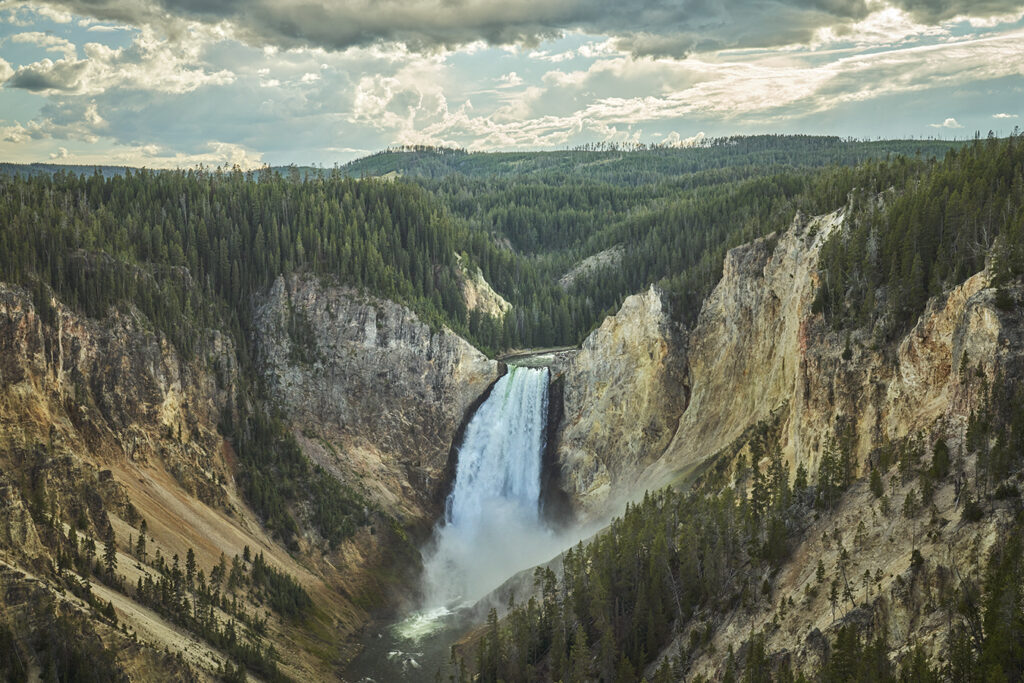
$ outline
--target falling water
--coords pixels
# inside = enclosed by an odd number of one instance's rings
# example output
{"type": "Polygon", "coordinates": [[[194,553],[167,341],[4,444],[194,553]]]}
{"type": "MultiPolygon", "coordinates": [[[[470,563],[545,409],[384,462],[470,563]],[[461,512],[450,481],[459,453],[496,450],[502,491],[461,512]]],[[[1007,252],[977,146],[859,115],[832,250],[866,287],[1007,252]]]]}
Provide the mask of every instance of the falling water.
{"type": "Polygon", "coordinates": [[[438,527],[433,545],[425,552],[424,590],[428,607],[454,606],[476,601],[517,571],[547,559],[557,550],[553,536],[543,523],[540,514],[540,476],[547,410],[549,377],[548,370],[512,366],[471,419],[459,451],[454,487],[447,499],[443,524],[438,527]]]}
{"type": "Polygon", "coordinates": [[[540,514],[541,466],[548,405],[549,374],[547,368],[510,367],[469,421],[459,452],[454,485],[431,543],[424,550],[423,602],[420,609],[367,639],[364,650],[345,673],[351,680],[370,681],[422,680],[447,663],[451,644],[464,633],[475,610],[465,610],[520,570],[546,562],[593,530],[574,528],[557,535],[546,526],[540,514]]]}

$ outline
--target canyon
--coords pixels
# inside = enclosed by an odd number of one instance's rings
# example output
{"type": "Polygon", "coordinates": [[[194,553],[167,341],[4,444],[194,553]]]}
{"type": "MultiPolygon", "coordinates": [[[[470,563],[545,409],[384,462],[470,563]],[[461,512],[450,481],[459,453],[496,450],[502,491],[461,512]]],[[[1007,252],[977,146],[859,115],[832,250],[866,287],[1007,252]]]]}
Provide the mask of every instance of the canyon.
{"type": "MultiPolygon", "coordinates": [[[[229,336],[212,329],[186,358],[137,312],[118,312],[101,319],[88,319],[52,297],[42,312],[28,290],[9,285],[0,286],[0,478],[6,623],[14,629],[39,630],[50,614],[69,615],[76,633],[117,651],[116,665],[130,676],[209,679],[228,656],[116,591],[97,584],[91,593],[110,603],[117,621],[90,619],[89,600],[62,594],[48,574],[58,560],[44,540],[65,530],[50,519],[82,519],[80,534],[115,544],[117,566],[129,586],[156,572],[137,555],[134,539],[145,533],[151,554],[193,558],[207,573],[223,558],[255,552],[303,586],[318,609],[305,621],[269,618],[265,637],[279,653],[281,673],[299,679],[330,679],[358,651],[363,627],[381,613],[398,614],[417,605],[421,547],[429,540],[453,484],[465,427],[508,369],[445,327],[424,322],[408,307],[318,278],[296,273],[278,278],[253,305],[255,359],[273,407],[307,458],[360,496],[366,521],[334,548],[308,529],[290,545],[267,529],[239,495],[235,454],[221,427],[239,392],[241,359],[229,336]]],[[[929,596],[951,573],[976,578],[981,566],[961,559],[984,556],[1010,524],[1010,509],[998,507],[976,530],[966,530],[956,479],[937,489],[930,515],[943,522],[923,536],[916,520],[887,517],[868,490],[867,476],[885,446],[923,436],[928,451],[939,435],[952,452],[961,451],[970,416],[997,377],[1022,379],[1024,326],[1019,308],[999,308],[988,269],[932,300],[910,331],[892,343],[866,329],[842,334],[814,309],[822,244],[845,225],[846,208],[820,217],[798,216],[774,233],[728,251],[721,279],[689,328],[675,320],[669,295],[655,287],[631,296],[574,351],[562,354],[551,368],[552,402],[545,434],[545,486],[565,504],[553,527],[607,518],[652,489],[671,484],[687,487],[719,470],[740,491],[750,485],[737,464],[749,456],[752,430],[761,425],[776,432],[788,472],[817,472],[828,440],[840,430],[851,445],[857,479],[833,513],[810,524],[788,564],[765,580],[771,600],[754,608],[714,616],[717,653],[776,620],[780,603],[801,626],[769,629],[771,648],[807,665],[821,660],[823,649],[803,634],[835,629],[824,594],[812,595],[817,559],[834,566],[844,545],[858,549],[852,571],[869,570],[872,596],[848,606],[855,618],[883,623],[895,649],[910,641],[926,643],[938,657],[945,626],[929,596]],[[909,575],[911,536],[927,570],[909,575]]],[[[466,292],[501,311],[505,300],[496,303],[477,272],[466,292]]],[[[707,654],[693,665],[713,678],[721,674],[722,658],[707,654]]],[[[888,474],[892,501],[906,498],[912,487],[888,474]]],[[[242,596],[243,609],[268,614],[265,603],[242,596]]],[[[1024,293],[1014,284],[1009,293],[1018,302],[1024,293]]],[[[691,637],[686,631],[665,652],[691,637]]]]}

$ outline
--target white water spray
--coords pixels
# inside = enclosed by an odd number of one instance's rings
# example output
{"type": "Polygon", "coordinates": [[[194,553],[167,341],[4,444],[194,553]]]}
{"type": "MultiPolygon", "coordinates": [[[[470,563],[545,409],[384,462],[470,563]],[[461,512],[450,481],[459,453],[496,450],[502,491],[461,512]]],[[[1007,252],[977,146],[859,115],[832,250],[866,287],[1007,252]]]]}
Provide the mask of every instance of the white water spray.
{"type": "Polygon", "coordinates": [[[446,502],[444,524],[438,527],[433,545],[425,551],[424,589],[427,607],[450,607],[475,602],[516,572],[548,559],[560,549],[558,540],[543,523],[540,515],[541,467],[548,403],[549,372],[546,368],[535,369],[511,366],[507,374],[496,383],[487,399],[472,417],[459,450],[454,487],[446,502]]]}

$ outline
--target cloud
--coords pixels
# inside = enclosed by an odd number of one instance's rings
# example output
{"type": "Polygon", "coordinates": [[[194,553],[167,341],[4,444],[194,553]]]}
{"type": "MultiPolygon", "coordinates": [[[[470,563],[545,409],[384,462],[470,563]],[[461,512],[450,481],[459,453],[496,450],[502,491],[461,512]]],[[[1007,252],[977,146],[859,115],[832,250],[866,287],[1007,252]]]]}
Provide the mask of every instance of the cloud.
{"type": "Polygon", "coordinates": [[[511,71],[499,77],[499,83],[498,88],[510,88],[517,87],[523,84],[524,82],[523,78],[514,71],[511,71]]]}
{"type": "MultiPolygon", "coordinates": [[[[214,141],[207,141],[188,151],[175,151],[156,144],[120,145],[60,146],[47,153],[39,153],[35,156],[15,156],[21,163],[48,157],[51,161],[89,165],[107,165],[155,168],[191,168],[202,165],[208,167],[226,166],[231,167],[236,165],[243,169],[259,168],[263,163],[263,156],[244,145],[214,141]]],[[[3,145],[11,139],[0,137],[0,153],[6,153],[6,158],[11,158],[11,149],[3,145]]],[[[25,143],[20,141],[15,149],[24,149],[25,143]]]]}
{"type": "Polygon", "coordinates": [[[89,65],[85,60],[69,59],[60,59],[55,62],[47,58],[38,62],[18,68],[14,75],[5,82],[5,87],[22,89],[34,92],[73,92],[81,89],[83,76],[89,65]]]}
{"type": "Polygon", "coordinates": [[[257,149],[273,160],[332,161],[332,156],[404,142],[459,145],[473,149],[555,147],[598,140],[658,139],[664,144],[698,143],[676,131],[706,131],[708,135],[802,128],[853,135],[876,134],[843,114],[885,97],[906,105],[887,130],[921,134],[936,109],[965,117],[964,98],[988,94],[980,113],[1017,111],[1010,92],[1024,78],[1024,32],[1017,26],[960,18],[937,26],[922,18],[929,13],[897,0],[640,0],[634,4],[608,0],[506,0],[353,0],[325,3],[259,0],[54,0],[60,12],[83,11],[91,17],[53,35],[31,28],[18,41],[55,52],[29,65],[0,61],[0,83],[47,96],[47,104],[32,121],[0,121],[1,140],[19,140],[43,159],[63,145],[78,163],[88,163],[83,141],[153,166],[230,157],[228,144],[253,157],[257,149]],[[348,16],[364,33],[355,37],[351,26],[327,36],[337,21],[348,16]],[[86,32],[113,24],[124,33],[86,32]],[[310,30],[309,12],[320,12],[317,30],[310,30]],[[376,28],[389,7],[394,21],[376,28]],[[432,7],[438,16],[414,20],[432,7]]]}
{"type": "Polygon", "coordinates": [[[1018,114],[1004,113],[998,113],[993,115],[993,118],[1000,119],[1011,119],[1018,118],[1018,114]]]}
{"type": "Polygon", "coordinates": [[[43,48],[48,51],[62,52],[67,59],[74,59],[77,54],[77,50],[74,44],[66,39],[54,35],[41,32],[26,32],[13,35],[8,39],[12,42],[19,43],[32,44],[43,48]]]}
{"type": "Polygon", "coordinates": [[[19,67],[5,83],[5,87],[22,89],[47,94],[76,94],[93,95],[112,89],[181,93],[189,92],[207,84],[223,85],[234,80],[234,74],[226,70],[211,72],[195,64],[209,36],[189,35],[169,39],[150,28],[144,28],[136,34],[128,48],[112,48],[102,43],[90,42],[81,47],[86,58],[78,60],[76,46],[64,39],[40,33],[24,33],[13,36],[12,40],[40,45],[47,49],[63,51],[66,56],[55,61],[48,58],[19,67]]]}
{"type": "Polygon", "coordinates": [[[242,145],[215,141],[205,143],[206,152],[170,152],[157,145],[144,145],[122,154],[123,158],[139,165],[158,168],[180,168],[193,167],[198,165],[215,166],[225,165],[230,166],[238,166],[243,169],[257,168],[262,165],[262,154],[249,149],[242,145]]]}
{"type": "Polygon", "coordinates": [[[41,117],[30,121],[26,125],[16,122],[11,126],[0,128],[0,139],[8,142],[23,143],[34,140],[73,139],[94,143],[99,140],[99,135],[107,131],[108,123],[99,113],[95,102],[81,102],[44,106],[41,117]]]}
{"type": "Polygon", "coordinates": [[[945,119],[942,123],[938,123],[928,124],[932,127],[935,128],[958,129],[963,128],[963,125],[958,122],[955,118],[950,117],[945,119]]]}
{"type": "MultiPolygon", "coordinates": [[[[581,136],[628,141],[642,125],[683,120],[713,120],[734,130],[740,125],[790,122],[889,96],[954,87],[1024,74],[1024,54],[1018,49],[1024,35],[1017,32],[991,38],[966,40],[909,48],[847,54],[841,51],[823,64],[815,55],[779,57],[773,54],[746,61],[693,57],[680,61],[625,55],[597,61],[585,69],[571,72],[549,71],[542,80],[550,89],[536,91],[531,98],[522,97],[491,114],[463,108],[446,113],[435,123],[421,129],[420,134],[435,141],[455,139],[471,149],[548,147],[562,145],[581,136]],[[551,112],[573,101],[578,94],[584,104],[556,115],[551,112]]],[[[952,119],[936,126],[951,129],[961,124],[952,119]]]]}
{"type": "Polygon", "coordinates": [[[905,10],[918,20],[929,23],[934,23],[964,16],[983,17],[1010,15],[1020,11],[1020,3],[1015,0],[894,0],[893,4],[905,10]]]}
{"type": "Polygon", "coordinates": [[[37,23],[39,19],[44,19],[57,24],[66,24],[71,22],[73,18],[70,13],[47,5],[23,2],[13,2],[9,0],[1,0],[0,9],[8,11],[7,22],[16,26],[27,26],[37,23]]]}
{"type": "MultiPolygon", "coordinates": [[[[338,50],[384,42],[400,42],[422,52],[483,42],[493,45],[520,44],[530,46],[570,30],[616,37],[635,54],[674,55],[708,47],[773,46],[809,40],[817,29],[862,19],[869,14],[869,0],[679,0],[638,0],[626,3],[616,0],[506,0],[498,5],[491,0],[349,0],[344,2],[314,3],[303,0],[67,0],[52,0],[47,6],[106,21],[155,25],[168,21],[168,17],[213,25],[230,23],[237,37],[252,45],[273,45],[285,48],[304,46],[338,50]]],[[[938,8],[916,0],[903,0],[914,15],[945,16],[952,7],[957,13],[979,15],[966,0],[937,2],[938,8]]],[[[983,6],[1005,12],[1011,3],[983,0],[983,6]]]]}
{"type": "MultiPolygon", "coordinates": [[[[210,25],[230,25],[235,36],[253,46],[320,47],[335,51],[357,46],[394,42],[406,44],[416,51],[431,51],[475,44],[535,46],[544,40],[574,31],[615,37],[619,47],[636,55],[681,56],[696,51],[737,47],[770,47],[810,42],[822,28],[842,31],[885,5],[879,0],[641,0],[626,3],[619,0],[505,0],[499,4],[489,0],[348,0],[337,2],[311,2],[299,0],[49,0],[48,7],[108,21],[155,26],[169,21],[200,22],[210,25]]],[[[954,18],[1004,16],[1020,10],[1019,0],[891,0],[890,4],[915,21],[931,25],[954,18]]]]}
{"type": "Polygon", "coordinates": [[[687,148],[700,146],[706,138],[706,134],[702,131],[690,137],[682,138],[678,132],[672,130],[664,139],[661,144],[665,146],[687,148]]]}

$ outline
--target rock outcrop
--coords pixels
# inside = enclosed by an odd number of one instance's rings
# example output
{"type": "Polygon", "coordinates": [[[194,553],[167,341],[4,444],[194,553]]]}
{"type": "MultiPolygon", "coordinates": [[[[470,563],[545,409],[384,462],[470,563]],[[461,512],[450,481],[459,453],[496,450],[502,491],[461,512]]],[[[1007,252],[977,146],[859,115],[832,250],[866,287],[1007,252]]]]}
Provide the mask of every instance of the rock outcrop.
{"type": "Polygon", "coordinates": [[[686,338],[679,325],[672,321],[666,297],[659,289],[653,287],[646,292],[626,298],[617,315],[607,319],[585,341],[564,372],[564,419],[557,433],[557,458],[562,470],[561,484],[583,517],[601,513],[613,494],[630,490],[636,475],[662,453],[676,430],[679,417],[686,408],[689,388],[686,376],[686,338]]]}
{"type": "Polygon", "coordinates": [[[484,276],[479,266],[472,265],[472,272],[470,266],[464,262],[461,255],[457,255],[456,258],[462,273],[462,293],[468,311],[476,311],[500,319],[512,308],[512,304],[494,290],[484,276]]]}
{"type": "MultiPolygon", "coordinates": [[[[887,448],[899,448],[924,471],[940,435],[953,453],[959,453],[971,411],[978,409],[986,388],[1024,380],[1024,338],[1023,285],[1011,283],[997,295],[985,270],[930,301],[913,328],[895,340],[871,329],[840,331],[813,308],[819,281],[819,255],[824,242],[844,229],[845,210],[809,219],[797,216],[790,228],[728,251],[720,283],[708,297],[693,328],[687,334],[669,327],[655,290],[627,300],[619,314],[591,336],[565,372],[565,417],[557,450],[563,470],[563,482],[576,509],[592,516],[599,507],[615,500],[608,492],[625,489],[632,497],[668,483],[697,480],[704,487],[734,486],[745,493],[751,470],[751,442],[769,433],[778,437],[791,478],[803,466],[813,485],[828,439],[838,436],[853,457],[855,480],[831,511],[807,514],[787,561],[752,578],[760,596],[744,596],[741,607],[704,615],[665,649],[661,657],[675,656],[709,637],[713,646],[696,648],[688,675],[723,678],[726,650],[734,646],[740,658],[749,635],[762,633],[767,650],[804,670],[820,665],[839,625],[855,622],[885,636],[889,650],[898,658],[917,642],[934,662],[947,655],[948,614],[939,606],[955,592],[955,583],[983,582],[983,559],[1012,526],[1017,500],[988,500],[984,517],[966,515],[963,499],[976,466],[971,456],[956,464],[957,471],[931,484],[902,474],[890,459],[880,471],[882,495],[871,492],[866,474],[887,448]],[[815,576],[819,561],[829,579],[849,580],[848,593],[836,606],[829,603],[829,585],[815,576]],[[645,424],[670,425],[679,420],[671,438],[645,424]],[[927,507],[919,505],[927,485],[927,507]]],[[[1004,483],[1012,493],[1019,484],[1019,475],[1004,483]]],[[[660,660],[644,672],[652,678],[660,660]]]]}
{"type": "Polygon", "coordinates": [[[818,253],[829,236],[843,224],[843,210],[807,221],[798,215],[788,230],[730,250],[725,258],[722,279],[705,301],[690,337],[688,360],[691,398],[667,453],[645,477],[651,483],[670,480],[675,473],[694,466],[736,439],[747,427],[766,418],[804,392],[802,382],[807,373],[802,360],[809,347],[824,340],[812,338],[808,327],[811,307],[818,282],[818,253]]]}
{"type": "Polygon", "coordinates": [[[559,279],[559,285],[565,290],[571,289],[579,279],[587,280],[607,269],[614,269],[620,266],[625,253],[625,245],[619,244],[597,253],[584,259],[575,265],[559,279]]]}
{"type": "Polygon", "coordinates": [[[322,286],[317,280],[295,276],[287,280],[279,278],[257,310],[256,323],[261,367],[274,398],[294,425],[305,451],[338,477],[347,481],[355,480],[388,510],[430,522],[436,517],[450,475],[448,458],[453,438],[468,408],[501,375],[502,365],[486,357],[460,337],[446,329],[433,329],[408,309],[390,301],[363,296],[349,289],[322,286]]]}
{"type": "MultiPolygon", "coordinates": [[[[101,552],[111,535],[127,590],[97,583],[91,591],[141,638],[124,670],[140,677],[165,650],[184,654],[183,667],[209,671],[230,657],[139,603],[136,581],[159,581],[159,570],[133,552],[145,519],[148,558],[179,559],[194,551],[195,566],[209,575],[222,558],[258,552],[266,563],[292,576],[320,607],[313,626],[271,619],[263,637],[280,653],[280,670],[299,681],[329,679],[358,643],[344,639],[367,620],[365,609],[390,595],[399,581],[416,573],[407,531],[427,533],[438,513],[454,462],[450,462],[452,440],[466,413],[505,369],[449,330],[432,328],[403,306],[297,277],[279,280],[256,307],[254,341],[270,392],[305,453],[371,503],[367,522],[335,548],[303,535],[288,549],[266,529],[239,493],[237,456],[219,428],[226,415],[236,420],[240,382],[240,364],[231,338],[215,330],[204,331],[186,357],[131,307],[100,319],[86,318],[53,299],[41,303],[26,290],[0,284],[0,560],[36,574],[38,590],[60,596],[65,589],[53,569],[65,532],[53,520],[74,521],[79,539],[95,541],[101,552]],[[311,632],[332,633],[329,642],[311,632]]],[[[245,590],[239,596],[239,609],[254,614],[267,605],[248,603],[245,590]]],[[[292,512],[300,520],[311,514],[299,504],[292,512]]]]}
{"type": "Polygon", "coordinates": [[[812,307],[819,280],[818,259],[822,244],[843,225],[845,210],[807,220],[798,215],[789,229],[728,251],[721,280],[705,302],[689,337],[686,381],[690,399],[669,447],[641,478],[645,486],[659,486],[691,470],[738,438],[746,429],[762,420],[782,419],[782,448],[792,474],[801,464],[812,474],[816,471],[825,440],[842,428],[852,434],[857,463],[864,467],[873,448],[942,423],[951,430],[963,427],[974,399],[958,368],[963,361],[989,378],[1020,353],[1013,347],[1021,332],[1009,313],[997,311],[986,273],[977,274],[942,297],[935,297],[912,330],[896,343],[881,343],[867,330],[839,333],[812,307]]]}

